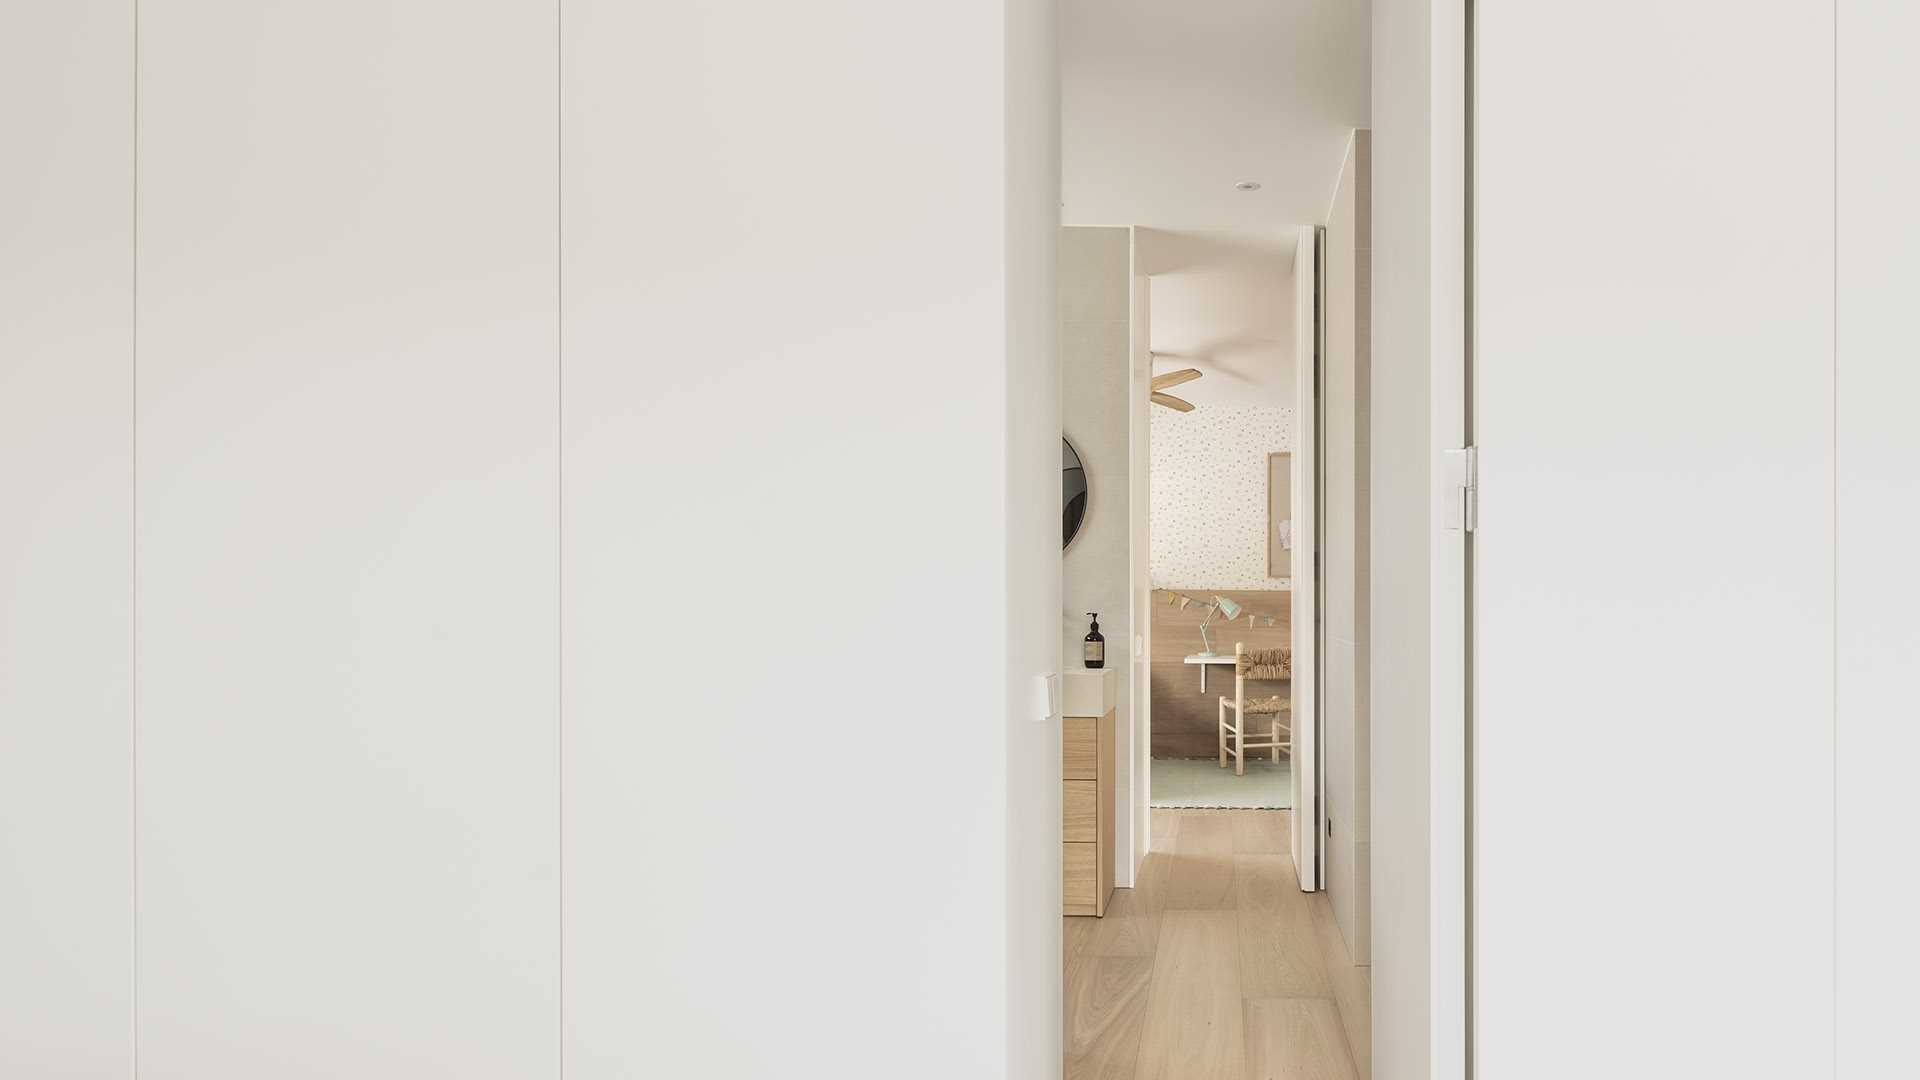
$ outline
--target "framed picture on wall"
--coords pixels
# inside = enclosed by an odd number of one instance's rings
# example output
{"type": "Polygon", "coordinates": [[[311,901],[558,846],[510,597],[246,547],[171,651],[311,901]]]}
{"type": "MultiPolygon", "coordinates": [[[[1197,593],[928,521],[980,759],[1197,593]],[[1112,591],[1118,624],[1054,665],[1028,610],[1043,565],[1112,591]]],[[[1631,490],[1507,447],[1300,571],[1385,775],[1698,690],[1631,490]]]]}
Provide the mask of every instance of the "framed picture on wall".
{"type": "Polygon", "coordinates": [[[1277,452],[1267,455],[1267,573],[1269,577],[1288,578],[1292,576],[1291,466],[1291,453],[1277,452]]]}

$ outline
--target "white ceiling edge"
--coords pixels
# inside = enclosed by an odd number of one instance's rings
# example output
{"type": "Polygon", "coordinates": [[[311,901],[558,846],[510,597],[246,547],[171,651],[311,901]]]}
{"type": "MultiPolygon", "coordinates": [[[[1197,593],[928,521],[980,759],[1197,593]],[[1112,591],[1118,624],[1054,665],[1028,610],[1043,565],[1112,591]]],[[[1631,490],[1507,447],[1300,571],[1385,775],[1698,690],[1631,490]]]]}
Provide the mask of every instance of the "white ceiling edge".
{"type": "Polygon", "coordinates": [[[1369,124],[1370,5],[1358,0],[1063,0],[1061,16],[1062,168],[1063,222],[1070,224],[1137,224],[1180,230],[1269,233],[1296,222],[1323,222],[1352,131],[1369,124]],[[1240,180],[1261,184],[1258,191],[1234,190],[1240,180]]]}

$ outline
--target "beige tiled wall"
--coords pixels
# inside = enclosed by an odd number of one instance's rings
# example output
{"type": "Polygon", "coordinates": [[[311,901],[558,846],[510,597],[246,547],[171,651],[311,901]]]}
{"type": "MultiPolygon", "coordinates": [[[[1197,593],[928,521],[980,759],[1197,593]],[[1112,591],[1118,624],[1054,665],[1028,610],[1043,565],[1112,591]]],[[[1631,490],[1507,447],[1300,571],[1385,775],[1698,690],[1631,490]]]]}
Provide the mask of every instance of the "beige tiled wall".
{"type": "MultiPolygon", "coordinates": [[[[1131,751],[1132,681],[1128,676],[1134,628],[1130,618],[1129,570],[1132,484],[1129,394],[1131,381],[1132,231],[1123,227],[1068,227],[1061,229],[1058,271],[1063,430],[1081,457],[1089,482],[1088,516],[1062,558],[1062,657],[1066,671],[1083,670],[1082,645],[1088,624],[1085,612],[1097,610],[1106,644],[1106,665],[1123,673],[1117,687],[1115,761],[1109,764],[1117,781],[1114,795],[1118,806],[1129,806],[1131,789],[1125,764],[1131,751]]],[[[1132,843],[1128,822],[1123,820],[1118,834],[1122,846],[1132,843]]]]}

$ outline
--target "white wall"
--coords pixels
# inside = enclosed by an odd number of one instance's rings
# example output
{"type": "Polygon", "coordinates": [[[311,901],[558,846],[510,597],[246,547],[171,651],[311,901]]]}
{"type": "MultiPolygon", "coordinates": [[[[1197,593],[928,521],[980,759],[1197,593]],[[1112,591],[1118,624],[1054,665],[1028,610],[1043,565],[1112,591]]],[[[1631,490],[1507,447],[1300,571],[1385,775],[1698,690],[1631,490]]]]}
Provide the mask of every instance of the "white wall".
{"type": "MultiPolygon", "coordinates": [[[[554,522],[546,408],[559,388],[530,378],[552,328],[550,248],[510,196],[546,183],[496,143],[505,136],[547,139],[549,8],[459,9],[479,48],[456,56],[437,46],[450,6],[355,5],[308,23],[296,7],[147,5],[143,13],[142,306],[141,473],[142,672],[141,765],[142,952],[143,1076],[414,1074],[447,1064],[467,1075],[551,1075],[560,1014],[547,1011],[560,932],[555,789],[540,792],[560,729],[549,655],[558,596],[523,570],[560,561],[526,523],[554,522]],[[533,889],[546,895],[536,932],[514,906],[533,889]]],[[[951,62],[897,67],[851,48],[872,12],[780,26],[785,41],[868,65],[846,81],[785,79],[846,110],[808,114],[851,164],[917,124],[853,89],[854,78],[923,86],[963,137],[887,155],[918,170],[882,204],[799,203],[840,190],[827,182],[788,195],[750,171],[687,196],[738,245],[713,263],[669,217],[634,215],[700,257],[671,278],[641,245],[599,248],[612,299],[569,314],[601,332],[599,375],[655,363],[647,322],[609,329],[665,281],[717,311],[730,286],[807,287],[784,324],[728,339],[725,365],[668,402],[750,401],[763,428],[649,412],[689,438],[747,440],[721,463],[802,460],[778,476],[823,489],[848,535],[1002,553],[910,579],[921,604],[996,639],[972,651],[992,688],[932,716],[964,764],[985,765],[990,798],[915,802],[900,824],[829,811],[789,854],[771,844],[809,793],[779,782],[748,790],[731,808],[768,825],[749,848],[690,847],[682,777],[617,784],[624,732],[659,715],[643,694],[679,674],[620,646],[637,622],[602,604],[613,637],[572,659],[593,741],[568,748],[627,827],[608,827],[590,854],[667,878],[653,942],[693,933],[773,983],[780,1013],[733,1013],[718,1044],[681,1000],[643,1011],[684,968],[627,972],[631,1026],[569,1028],[571,1075],[673,1066],[697,1051],[703,1075],[846,1065],[848,1016],[891,1045],[959,1047],[946,1074],[1046,1075],[1058,1060],[1056,843],[1056,726],[1025,721],[1029,674],[1054,665],[1057,392],[1044,285],[1053,218],[1048,7],[965,13],[951,62]],[[887,293],[895,319],[876,331],[807,271],[853,239],[845,280],[873,284],[872,255],[978,291],[959,302],[993,325],[934,358],[993,387],[895,420],[863,406],[925,400],[917,376],[873,361],[901,338],[943,346],[952,311],[887,293]],[[848,494],[871,474],[828,423],[800,424],[744,391],[767,380],[889,452],[927,453],[989,522],[952,515],[953,539],[848,494]],[[882,387],[849,405],[782,372],[793,349],[847,359],[882,387]],[[951,881],[1004,914],[936,923],[951,881]],[[740,923],[730,888],[785,900],[775,918],[740,923]],[[990,954],[962,972],[964,989],[941,979],[964,949],[990,954]],[[981,422],[1009,425],[1008,448],[975,442],[981,422]],[[917,248],[891,232],[903,209],[917,248]]],[[[0,498],[0,1072],[125,1078],[132,1070],[133,639],[132,12],[127,6],[44,2],[5,10],[7,170],[0,170],[0,498]]],[[[1841,17],[1836,503],[1840,1049],[1842,1075],[1875,1075],[1900,1054],[1906,988],[1875,981],[1916,961],[1896,835],[1913,728],[1898,724],[1918,588],[1903,546],[1920,454],[1907,421],[1911,144],[1882,137],[1913,95],[1909,12],[1846,2],[1841,17]]],[[[1438,137],[1449,5],[1382,0],[1375,15],[1377,233],[1401,251],[1376,277],[1375,655],[1405,661],[1376,683],[1375,1053],[1380,1076],[1423,1077],[1457,994],[1429,995],[1431,840],[1427,717],[1428,461],[1438,397],[1427,361],[1443,350],[1441,221],[1454,199],[1438,137]]],[[[749,121],[732,149],[687,122],[663,145],[710,166],[753,142],[807,150],[714,79],[693,105],[749,121]]],[[[571,596],[612,581],[669,538],[698,575],[747,545],[714,529],[711,552],[664,527],[608,540],[596,576],[567,577],[571,596]]],[[[839,634],[796,638],[798,655],[836,672],[903,610],[822,616],[839,634]]],[[[617,500],[624,480],[670,489],[648,436],[600,432],[612,454],[590,495],[617,500]]],[[[652,31],[570,3],[575,53],[611,27],[599,59],[652,31]]],[[[742,24],[693,37],[737,67],[784,72],[742,24]]],[[[800,707],[752,724],[778,750],[846,714],[800,707]]],[[[634,162],[571,140],[572,183],[634,162]]],[[[710,616],[674,643],[732,641],[739,627],[710,616]]],[[[568,226],[634,228],[603,190],[598,214],[568,226]]],[[[762,524],[741,504],[765,485],[722,501],[717,522],[762,524]]],[[[737,489],[716,466],[670,490],[737,489]]],[[[853,714],[862,731],[903,721],[891,710],[853,714]]],[[[809,671],[820,699],[849,681],[809,671]]],[[[1774,870],[1818,878],[1783,849],[1774,870]]]]}
{"type": "Polygon", "coordinates": [[[130,1076],[132,989],[132,365],[133,21],[129,4],[94,0],[35,0],[0,7],[0,130],[6,134],[0,176],[0,1076],[103,1080],[130,1076]]]}
{"type": "MultiPolygon", "coordinates": [[[[1426,632],[1447,625],[1447,576],[1459,574],[1460,535],[1430,530],[1430,450],[1459,443],[1458,381],[1447,378],[1458,357],[1457,295],[1459,178],[1454,146],[1461,11],[1447,0],[1375,4],[1375,224],[1379,250],[1402,252],[1376,263],[1375,398],[1375,903],[1374,1034],[1377,1076],[1463,1075],[1458,1037],[1462,997],[1445,964],[1452,959],[1449,845],[1459,802],[1427,786],[1459,763],[1447,726],[1461,687],[1447,685],[1450,642],[1426,632]],[[1424,536],[1432,538],[1431,561],[1419,562],[1424,536]],[[1421,662],[1432,658],[1430,688],[1421,662]]],[[[1902,1019],[1913,1007],[1905,977],[1920,953],[1902,898],[1910,894],[1911,870],[1883,854],[1902,843],[1901,773],[1916,752],[1911,725],[1885,723],[1909,696],[1904,661],[1919,649],[1910,615],[1920,596],[1901,538],[1909,529],[1920,451],[1903,405],[1920,389],[1911,385],[1908,255],[1920,233],[1909,192],[1919,179],[1911,142],[1885,137],[1917,78],[1900,50],[1917,29],[1911,9],[1842,1],[1838,10],[1836,410],[1836,811],[1837,1076],[1876,1076],[1907,1052],[1902,1019]]],[[[1688,1044],[1714,1054],[1713,1068],[1725,1070],[1727,1048],[1768,1049],[1823,1036],[1818,1006],[1756,1040],[1751,1016],[1742,1036],[1702,1046],[1699,1006],[1721,1004],[1692,978],[1688,1044]]],[[[1741,907],[1773,895],[1776,884],[1820,881],[1818,850],[1777,842],[1768,887],[1741,898],[1741,907]]],[[[1592,1027],[1575,1043],[1556,1040],[1555,1074],[1592,1059],[1592,1027]]],[[[1565,925],[1533,939],[1571,976],[1593,969],[1565,963],[1565,925]]],[[[1779,816],[1822,813],[1817,791],[1778,804],[1779,816]]],[[[1756,938],[1769,943],[1794,930],[1821,934],[1802,912],[1756,938]]],[[[1818,14],[1793,51],[1818,59],[1818,14]]],[[[1541,15],[1563,36],[1576,9],[1570,5],[1541,15]]],[[[1783,988],[1793,983],[1773,964],[1755,984],[1783,988]]],[[[1822,227],[1817,212],[1787,225],[1788,234],[1822,227]]],[[[1529,1034],[1510,1022],[1482,1030],[1503,1037],[1529,1034]]],[[[1653,880],[1640,891],[1674,896],[1671,880],[1653,880]]],[[[1634,1020],[1635,1041],[1619,1045],[1644,1051],[1647,1027],[1634,1020]]],[[[1817,711],[1796,745],[1820,738],[1817,711]]],[[[1821,302],[1816,288],[1779,310],[1821,302]]],[[[1639,132],[1699,132],[1662,122],[1639,132]]],[[[1640,1002],[1651,984],[1642,979],[1626,999],[1640,1002]]],[[[1834,1075],[1816,1060],[1804,1075],[1834,1075]]],[[[1651,1060],[1642,1051],[1632,1067],[1645,1072],[1651,1060]]],[[[1679,161],[1702,153],[1693,139],[1679,161]]]]}
{"type": "MultiPolygon", "coordinates": [[[[1129,567],[1134,519],[1132,454],[1133,380],[1131,328],[1133,231],[1123,227],[1069,227],[1060,229],[1059,314],[1062,426],[1086,469],[1089,486],[1087,515],[1076,538],[1063,554],[1061,623],[1064,670],[1081,670],[1088,611],[1097,611],[1107,646],[1106,666],[1129,671],[1135,626],[1129,567]]],[[[1122,679],[1118,691],[1114,769],[1116,809],[1131,807],[1133,739],[1136,724],[1132,679],[1122,679]]],[[[1133,851],[1133,815],[1122,809],[1116,822],[1115,851],[1133,851]]],[[[1119,885],[1132,885],[1132,863],[1124,860],[1117,870],[1119,885]]]]}
{"type": "Polygon", "coordinates": [[[1433,534],[1430,487],[1434,290],[1436,166],[1433,111],[1442,73],[1434,63],[1435,19],[1460,18],[1444,0],[1376,0],[1373,9],[1372,93],[1374,271],[1371,510],[1372,526],[1371,667],[1373,900],[1373,1047],[1375,1075],[1403,1080],[1465,1075],[1436,1059],[1437,1035],[1446,1025],[1434,1014],[1462,997],[1458,984],[1433,991],[1431,950],[1442,946],[1433,931],[1430,794],[1430,538],[1433,534]]]}
{"type": "Polygon", "coordinates": [[[555,71],[550,3],[353,0],[325,5],[279,2],[143,5],[140,24],[138,251],[138,1046],[141,1077],[378,1076],[427,1067],[472,1078],[557,1076],[559,1043],[558,781],[555,71]]]}
{"type": "Polygon", "coordinates": [[[1834,468],[1834,10],[1826,0],[1775,3],[1629,1],[1594,19],[1585,4],[1482,5],[1476,16],[1475,437],[1480,449],[1480,520],[1474,539],[1475,1074],[1485,1080],[1710,1074],[1802,1080],[1833,1070],[1834,468]],[[1631,731],[1626,775],[1604,736],[1631,731]],[[1621,657],[1600,683],[1623,694],[1590,692],[1602,657],[1621,657]],[[1576,29],[1582,49],[1543,49],[1576,29]],[[1686,977],[1662,978],[1681,957],[1686,977]]]}
{"type": "MultiPolygon", "coordinates": [[[[1005,305],[1003,351],[985,364],[990,372],[1004,371],[1005,515],[1000,524],[1006,562],[999,585],[1006,641],[1000,700],[1005,780],[996,786],[1003,850],[985,858],[1002,860],[1001,896],[1006,926],[1001,952],[1005,1026],[1001,1039],[1001,1072],[1012,1080],[1054,1077],[1063,1057],[1061,844],[1060,725],[1056,716],[1039,723],[1031,695],[1036,682],[1064,665],[1048,616],[1057,609],[1061,586],[1059,443],[1061,407],[1056,325],[1057,230],[1060,223],[1059,81],[1054,0],[1004,4],[1000,99],[1005,130],[997,138],[971,93],[963,100],[983,144],[1001,144],[1001,296],[1005,305]]],[[[907,1028],[915,1050],[951,1043],[952,1029],[945,989],[886,1018],[907,1028]]],[[[902,913],[901,937],[934,934],[962,949],[976,935],[902,913]]],[[[943,594],[956,606],[982,602],[964,576],[947,583],[943,594]]],[[[964,1062],[936,1065],[911,1058],[920,1070],[959,1076],[972,1071],[964,1062]]],[[[956,804],[933,816],[936,831],[967,834],[948,813],[961,811],[956,804]]],[[[989,906],[958,924],[990,931],[995,910],[989,906]]],[[[933,964],[916,970],[917,979],[944,987],[944,970],[933,964]]],[[[993,67],[994,42],[980,39],[980,63],[993,67]]],[[[955,447],[952,467],[965,472],[967,447],[955,447]]],[[[982,363],[969,349],[961,369],[982,363]]],[[[935,81],[941,94],[966,93],[935,81]]],[[[956,426],[974,435],[970,421],[955,420],[956,426]]],[[[875,870],[875,876],[892,882],[892,872],[875,870]]],[[[830,1071],[838,1064],[830,1056],[821,1064],[830,1071]]]]}
{"type": "Polygon", "coordinates": [[[1059,198],[1051,5],[652,6],[522,0],[477,8],[434,0],[245,4],[206,1],[140,12],[138,192],[134,189],[132,10],[43,4],[6,20],[9,155],[0,279],[5,289],[3,399],[0,541],[4,921],[0,1072],[98,1077],[141,1077],[550,1076],[814,1074],[1045,1077],[1060,1063],[1059,724],[1034,703],[1039,675],[1059,668],[1059,388],[1051,284],[1059,198]],[[874,50],[871,40],[933,33],[939,52],[874,50]]]}
{"type": "Polygon", "coordinates": [[[1836,824],[1837,1075],[1848,1079],[1878,1076],[1910,1054],[1915,995],[1911,974],[1920,964],[1920,925],[1912,916],[1914,872],[1910,858],[1887,856],[1911,846],[1911,764],[1920,757],[1920,728],[1903,718],[1911,716],[1915,659],[1920,656],[1920,563],[1913,558],[1911,537],[1920,500],[1920,427],[1912,422],[1912,403],[1920,398],[1920,370],[1912,309],[1915,250],[1920,249],[1920,207],[1911,196],[1920,185],[1920,143],[1898,135],[1920,90],[1910,44],[1920,33],[1920,8],[1843,0],[1837,5],[1836,342],[1836,824]]]}
{"type": "Polygon", "coordinates": [[[1059,666],[1059,382],[1050,281],[1057,208],[1049,6],[858,2],[834,6],[573,1],[564,22],[565,371],[565,1051],[569,1080],[636,1076],[895,1075],[906,1061],[924,1077],[1047,1076],[1060,1062],[1059,725],[1035,714],[1034,678],[1059,666]],[[873,47],[882,41],[940,42],[939,49],[873,47]]]}

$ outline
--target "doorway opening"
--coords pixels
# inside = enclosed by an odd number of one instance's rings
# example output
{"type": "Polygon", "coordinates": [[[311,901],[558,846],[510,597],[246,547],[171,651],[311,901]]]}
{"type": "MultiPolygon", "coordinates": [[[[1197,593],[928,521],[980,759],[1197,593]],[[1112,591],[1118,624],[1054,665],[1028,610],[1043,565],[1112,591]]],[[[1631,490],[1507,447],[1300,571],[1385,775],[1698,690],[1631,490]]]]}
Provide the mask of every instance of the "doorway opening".
{"type": "MultiPolygon", "coordinates": [[[[1142,228],[1135,230],[1138,272],[1147,279],[1149,378],[1147,499],[1148,583],[1154,601],[1147,614],[1155,647],[1147,657],[1149,804],[1154,807],[1286,811],[1295,807],[1295,698],[1292,688],[1295,558],[1311,559],[1312,537],[1296,527],[1293,472],[1311,463],[1311,455],[1294,453],[1302,429],[1296,337],[1295,263],[1302,230],[1285,228],[1272,237],[1142,228]]],[[[1299,484],[1304,499],[1315,489],[1310,475],[1299,484]]]]}
{"type": "Polygon", "coordinates": [[[1064,934],[1064,1076],[1371,1076],[1367,506],[1371,242],[1369,5],[1355,0],[1211,0],[1183,5],[1066,0],[1060,26],[1063,227],[1058,264],[1063,429],[1079,468],[1080,518],[1062,561],[1069,700],[1078,679],[1085,711],[1110,708],[1110,730],[1088,716],[1094,772],[1066,780],[1068,912],[1064,934]],[[1091,896],[1081,896],[1075,866],[1089,867],[1091,896]]]}

